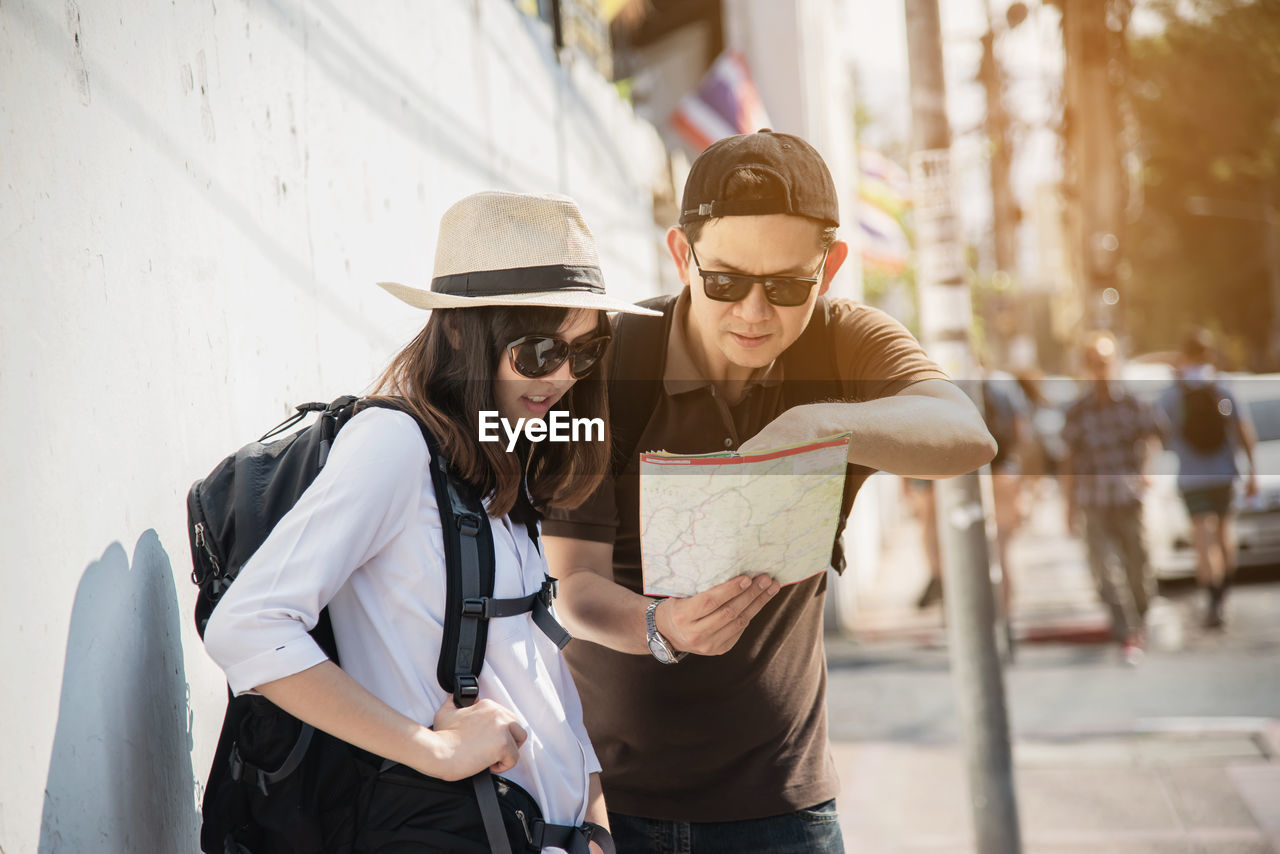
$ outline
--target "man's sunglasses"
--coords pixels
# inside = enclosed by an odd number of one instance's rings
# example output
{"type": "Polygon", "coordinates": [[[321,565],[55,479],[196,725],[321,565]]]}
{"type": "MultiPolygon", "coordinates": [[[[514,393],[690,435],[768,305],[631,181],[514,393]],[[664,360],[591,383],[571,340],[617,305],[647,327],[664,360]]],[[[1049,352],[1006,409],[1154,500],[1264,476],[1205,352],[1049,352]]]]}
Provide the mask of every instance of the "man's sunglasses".
{"type": "Polygon", "coordinates": [[[570,343],[556,336],[535,334],[522,337],[508,344],[505,348],[513,369],[524,377],[539,378],[547,376],[557,371],[566,360],[571,359],[570,370],[574,379],[582,379],[590,373],[607,349],[612,336],[604,335],[570,343]]]}
{"type": "Polygon", "coordinates": [[[691,243],[689,247],[695,268],[703,281],[705,295],[711,300],[723,302],[736,302],[746,298],[756,282],[762,283],[767,301],[778,307],[792,307],[804,304],[807,300],[811,289],[820,282],[827,255],[825,251],[816,276],[811,277],[767,276],[755,276],[745,274],[703,270],[691,243]]]}

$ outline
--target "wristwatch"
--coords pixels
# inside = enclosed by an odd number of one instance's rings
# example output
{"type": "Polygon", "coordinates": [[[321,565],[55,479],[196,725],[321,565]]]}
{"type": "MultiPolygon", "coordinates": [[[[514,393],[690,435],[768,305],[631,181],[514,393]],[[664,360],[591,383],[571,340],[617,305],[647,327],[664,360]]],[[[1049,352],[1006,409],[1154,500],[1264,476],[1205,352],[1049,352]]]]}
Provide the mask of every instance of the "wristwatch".
{"type": "Polygon", "coordinates": [[[688,653],[675,651],[665,638],[658,632],[656,624],[655,613],[657,607],[663,600],[658,599],[650,603],[646,610],[646,626],[647,644],[653,657],[663,664],[675,664],[682,660],[688,653]]]}

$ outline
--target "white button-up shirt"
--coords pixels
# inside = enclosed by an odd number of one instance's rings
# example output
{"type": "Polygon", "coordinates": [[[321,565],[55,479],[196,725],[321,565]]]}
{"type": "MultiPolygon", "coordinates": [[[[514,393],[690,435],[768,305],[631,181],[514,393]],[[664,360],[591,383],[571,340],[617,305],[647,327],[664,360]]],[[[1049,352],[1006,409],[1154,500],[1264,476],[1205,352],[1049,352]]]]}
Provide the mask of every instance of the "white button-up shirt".
{"type": "MultiPolygon", "coordinates": [[[[314,627],[321,609],[328,606],[343,669],[373,694],[407,717],[428,726],[448,696],[435,678],[445,619],[446,574],[441,522],[429,469],[429,452],[416,423],[408,414],[372,407],[356,415],[335,438],[326,466],[244,567],[215,610],[206,628],[205,645],[237,694],[316,665],[327,657],[306,631],[314,627]]],[[[549,823],[580,824],[585,818],[589,774],[601,769],[582,722],[580,700],[566,663],[553,642],[526,615],[490,620],[485,664],[479,679],[479,694],[511,710],[529,734],[515,767],[503,774],[533,795],[549,823]]],[[[495,597],[512,598],[531,594],[541,587],[548,566],[522,523],[490,517],[496,560],[495,597]]]]}

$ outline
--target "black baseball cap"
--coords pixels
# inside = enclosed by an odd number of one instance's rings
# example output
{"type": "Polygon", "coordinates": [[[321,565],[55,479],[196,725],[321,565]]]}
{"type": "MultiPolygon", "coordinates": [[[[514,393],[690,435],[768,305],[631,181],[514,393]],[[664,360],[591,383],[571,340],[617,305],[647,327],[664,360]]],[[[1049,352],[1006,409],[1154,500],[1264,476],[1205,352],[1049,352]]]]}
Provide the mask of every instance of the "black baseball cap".
{"type": "Polygon", "coordinates": [[[684,188],[679,225],[726,216],[788,214],[809,217],[829,226],[839,226],[837,195],[830,171],[817,151],[801,138],[765,128],[751,134],[736,135],[719,140],[703,151],[694,161],[684,188]],[[775,176],[783,189],[783,195],[764,199],[729,201],[724,200],[724,188],[730,177],[740,168],[748,168],[775,176]]]}

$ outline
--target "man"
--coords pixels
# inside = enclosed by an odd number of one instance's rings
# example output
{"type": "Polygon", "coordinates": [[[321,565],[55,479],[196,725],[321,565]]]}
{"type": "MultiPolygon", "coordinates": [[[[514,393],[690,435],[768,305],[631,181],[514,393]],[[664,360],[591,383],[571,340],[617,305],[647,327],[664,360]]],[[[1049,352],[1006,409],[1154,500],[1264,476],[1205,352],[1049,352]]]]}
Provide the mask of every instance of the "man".
{"type": "Polygon", "coordinates": [[[1213,335],[1206,329],[1195,329],[1183,341],[1177,382],[1163,393],[1159,402],[1170,424],[1169,444],[1179,460],[1178,485],[1190,517],[1197,559],[1196,582],[1207,591],[1207,607],[1203,623],[1206,629],[1221,629],[1224,625],[1223,609],[1226,587],[1235,568],[1236,553],[1231,511],[1233,487],[1238,476],[1237,455],[1242,449],[1251,468],[1246,484],[1246,494],[1255,495],[1258,487],[1253,452],[1256,438],[1247,411],[1218,380],[1212,363],[1215,349],[1213,335]]]}
{"type": "Polygon", "coordinates": [[[544,522],[546,556],[561,582],[558,612],[578,639],[566,649],[582,696],[585,720],[603,766],[618,851],[679,850],[693,852],[825,852],[842,850],[833,799],[838,787],[827,741],[822,614],[825,572],[781,590],[771,578],[740,576],[688,599],[650,599],[641,595],[637,452],[658,449],[688,453],[735,448],[749,452],[851,431],[849,463],[927,478],[971,472],[991,458],[996,449],[976,409],[895,320],[848,300],[819,301],[850,249],[834,237],[838,219],[834,183],[818,152],[798,137],[765,131],[718,141],[694,161],[685,188],[680,222],[665,239],[684,290],[664,302],[655,352],[631,348],[634,327],[620,324],[611,377],[648,376],[649,381],[611,387],[612,430],[621,468],[584,507],[544,522]],[[822,359],[788,359],[801,345],[832,354],[845,395],[826,394],[822,359]],[[827,331],[820,342],[803,333],[819,324],[827,331]],[[817,401],[785,408],[787,398],[817,401]]]}
{"type": "Polygon", "coordinates": [[[1148,560],[1143,531],[1142,500],[1146,484],[1145,466],[1151,445],[1161,433],[1153,410],[1113,381],[1117,342],[1109,333],[1095,333],[1088,337],[1082,354],[1087,389],[1066,411],[1062,436],[1068,452],[1062,466],[1068,529],[1077,534],[1083,515],[1087,560],[1100,596],[1111,612],[1112,635],[1120,644],[1124,662],[1137,665],[1144,651],[1143,623],[1155,586],[1148,560]]]}

